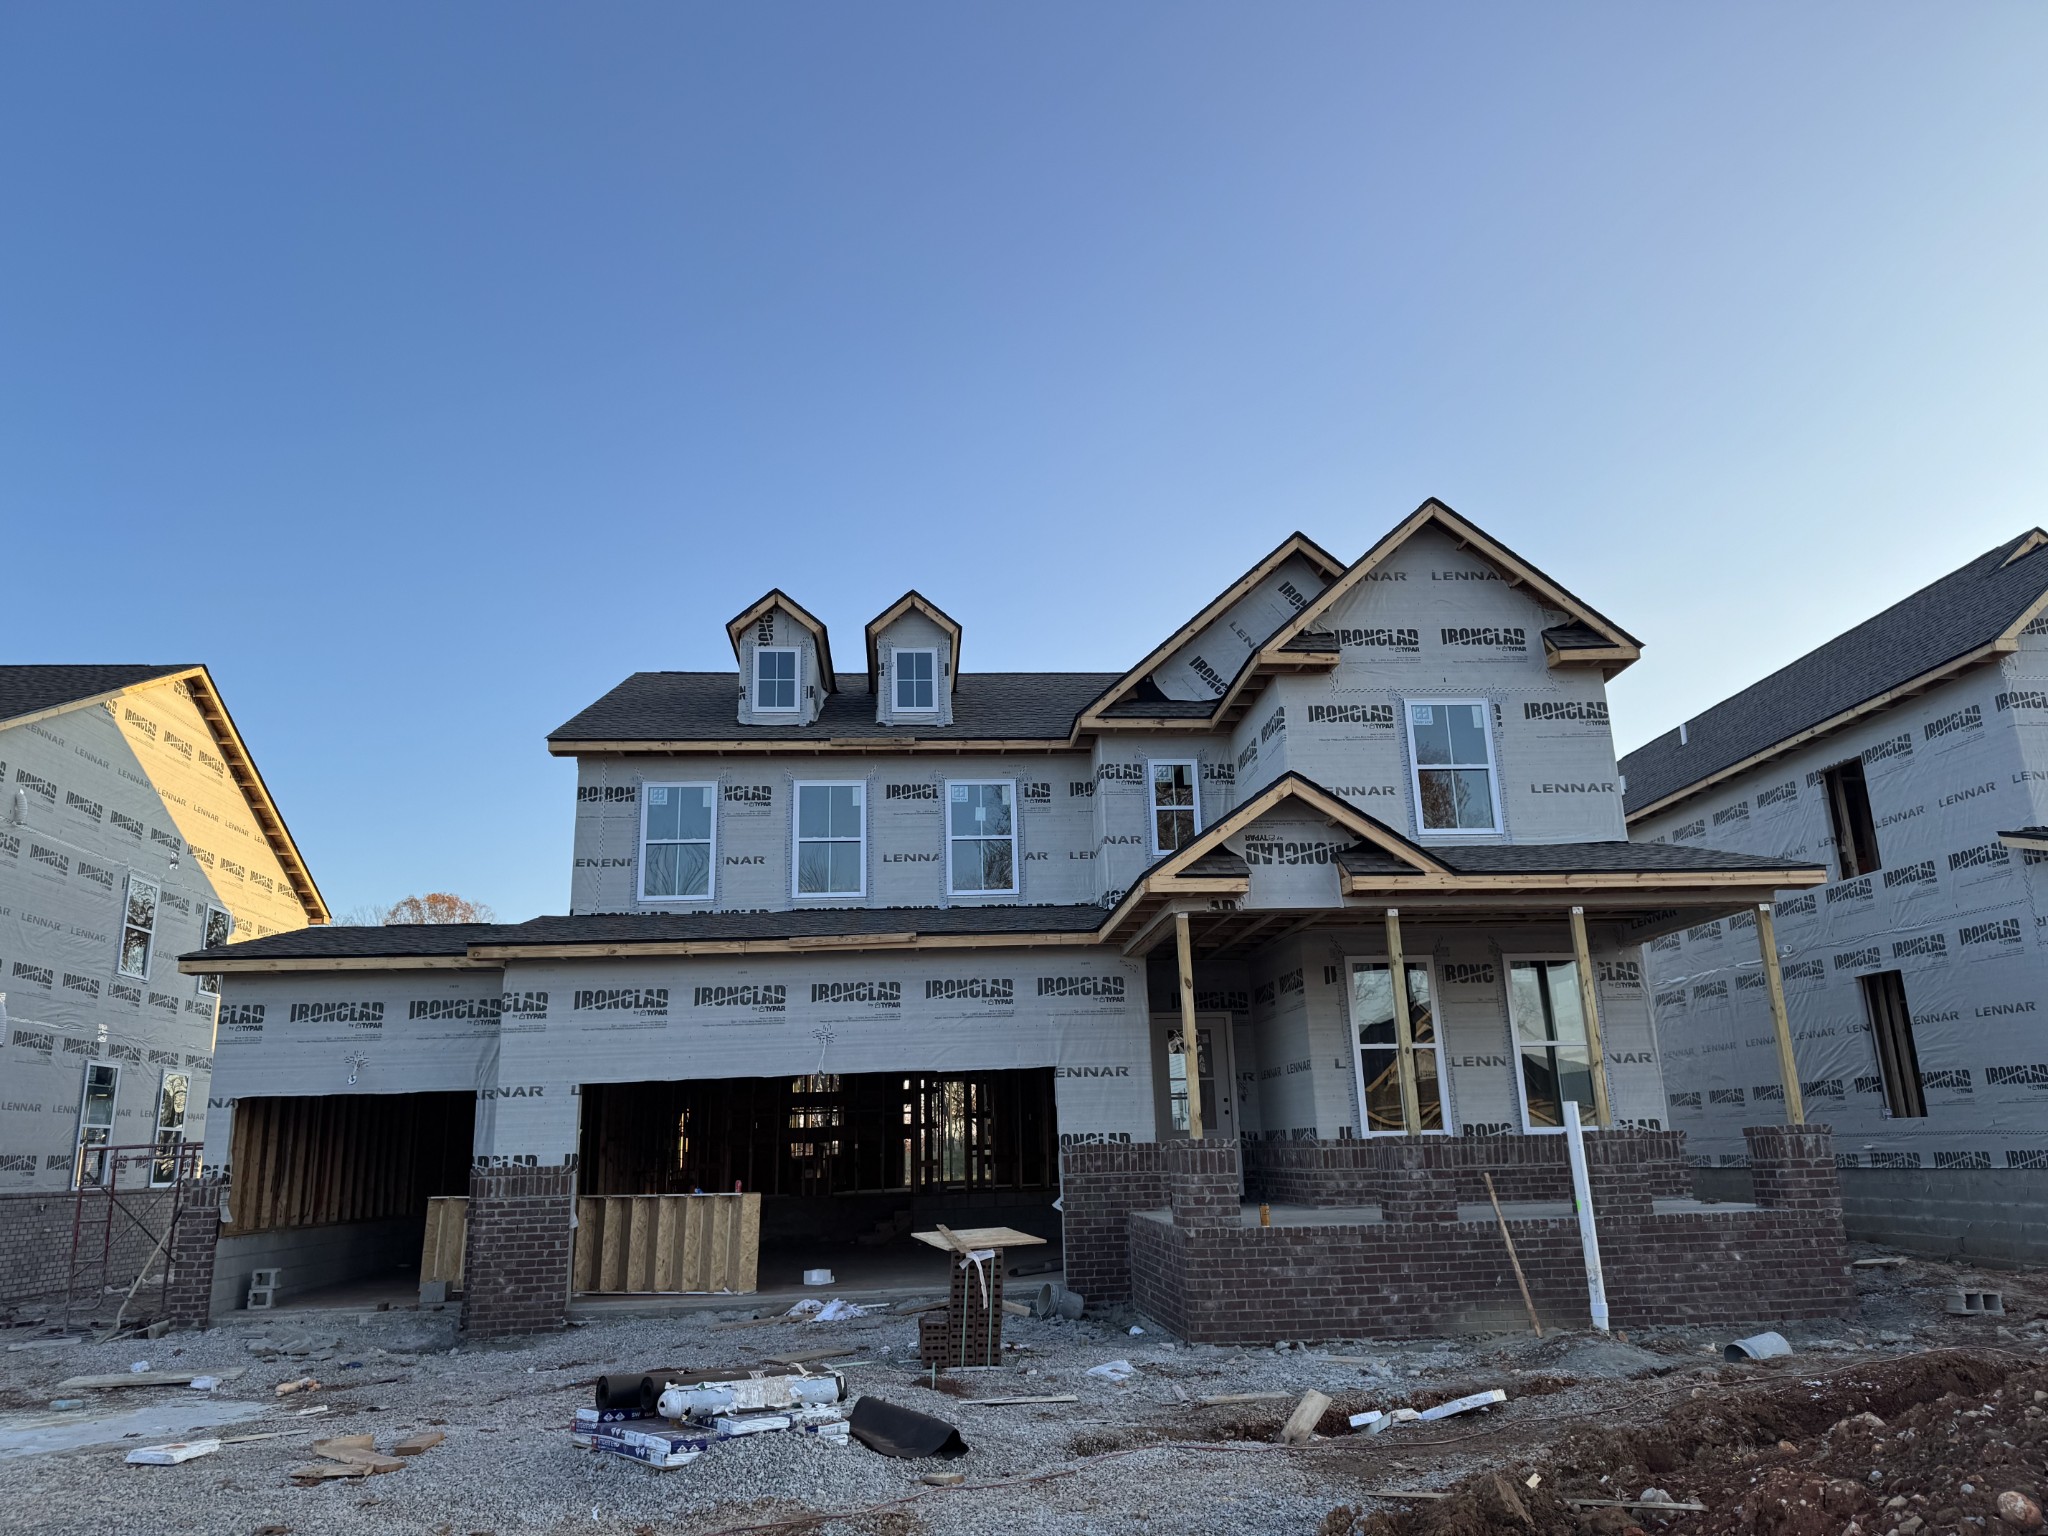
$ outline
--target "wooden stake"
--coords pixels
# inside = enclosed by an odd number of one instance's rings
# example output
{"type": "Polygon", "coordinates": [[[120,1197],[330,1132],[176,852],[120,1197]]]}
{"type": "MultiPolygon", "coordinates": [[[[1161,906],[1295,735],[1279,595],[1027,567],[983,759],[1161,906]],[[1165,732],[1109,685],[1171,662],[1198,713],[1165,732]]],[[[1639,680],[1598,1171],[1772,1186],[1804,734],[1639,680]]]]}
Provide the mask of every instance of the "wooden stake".
{"type": "Polygon", "coordinates": [[[1592,968],[1583,907],[1575,906],[1570,909],[1570,920],[1582,1010],[1585,1022],[1590,1062],[1596,1124],[1602,1128],[1612,1128],[1612,1118],[1607,1075],[1598,1014],[1596,979],[1592,968]]]}
{"type": "Polygon", "coordinates": [[[1490,1171],[1482,1170],[1482,1175],[1511,1263],[1534,1334],[1540,1339],[1543,1332],[1509,1229],[1502,1212],[1490,1171]]]}
{"type": "Polygon", "coordinates": [[[1421,1133],[1422,1126],[1404,957],[1398,909],[1389,908],[1384,912],[1397,1051],[1397,1068],[1404,1132],[1411,1135],[1421,1133]]]}
{"type": "Polygon", "coordinates": [[[1310,1388],[1301,1398],[1283,1426],[1278,1437],[1280,1443],[1291,1445],[1304,1444],[1309,1440],[1317,1424],[1330,1405],[1332,1399],[1319,1391],[1310,1388]]]}
{"type": "Polygon", "coordinates": [[[1772,1015],[1780,1075],[1783,1084],[1788,1125],[1806,1124],[1802,1094],[1784,994],[1774,927],[1773,908],[1768,904],[1759,904],[1756,913],[1756,929],[1772,1015]]]}
{"type": "Polygon", "coordinates": [[[1200,1051],[1195,1012],[1193,965],[1188,913],[1176,912],[1174,922],[1179,982],[1179,995],[1185,1068],[1190,1139],[1203,1139],[1204,1131],[1200,1076],[1200,1051]]]}

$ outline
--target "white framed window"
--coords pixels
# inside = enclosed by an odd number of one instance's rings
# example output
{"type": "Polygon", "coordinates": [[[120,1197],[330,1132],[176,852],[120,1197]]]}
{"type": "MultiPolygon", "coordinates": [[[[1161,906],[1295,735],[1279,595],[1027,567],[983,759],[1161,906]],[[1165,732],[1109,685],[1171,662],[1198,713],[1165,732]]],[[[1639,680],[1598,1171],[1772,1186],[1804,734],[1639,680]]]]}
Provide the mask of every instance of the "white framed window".
{"type": "Polygon", "coordinates": [[[160,1083],[155,1141],[156,1152],[151,1164],[151,1187],[165,1187],[175,1182],[179,1171],[178,1150],[185,1141],[185,1123],[191,1076],[184,1072],[165,1072],[160,1083]]]}
{"type": "Polygon", "coordinates": [[[950,894],[1014,894],[1018,891],[1015,798],[1015,781],[947,781],[948,885],[950,894]]]}
{"type": "Polygon", "coordinates": [[[1501,822],[1489,703],[1481,699],[1408,700],[1406,710],[1412,781],[1420,833],[1498,833],[1501,822]]]}
{"type": "Polygon", "coordinates": [[[755,649],[753,708],[765,712],[792,712],[797,710],[800,663],[797,648],[764,647],[755,649]]]}
{"type": "Polygon", "coordinates": [[[639,900],[645,902],[711,899],[715,859],[717,785],[708,783],[643,783],[640,794],[642,815],[639,900]]]}
{"type": "Polygon", "coordinates": [[[119,1073],[119,1065],[103,1062],[86,1063],[79,1116],[74,1172],[74,1188],[102,1186],[111,1174],[108,1151],[114,1119],[119,1073]]]}
{"type": "Polygon", "coordinates": [[[160,898],[160,888],[157,883],[131,873],[128,877],[124,902],[122,931],[117,966],[121,975],[148,980],[153,955],[155,928],[160,898]]]}
{"type": "MultiPolygon", "coordinates": [[[[1385,959],[1348,959],[1347,1005],[1353,1034],[1357,1092],[1366,1134],[1405,1134],[1400,1088],[1394,999],[1390,965],[1385,959]]],[[[1408,957],[1404,964],[1421,1128],[1425,1133],[1445,1133],[1449,1128],[1443,1090],[1446,1077],[1434,1000],[1436,992],[1431,962],[1408,957]]]]}
{"type": "MultiPolygon", "coordinates": [[[[203,909],[202,924],[202,947],[213,948],[227,944],[233,933],[234,923],[232,915],[223,908],[207,904],[203,909]]],[[[222,980],[218,973],[200,975],[196,981],[197,991],[206,994],[219,995],[222,980]]]]}
{"type": "Polygon", "coordinates": [[[864,895],[865,843],[865,785],[861,782],[801,782],[795,785],[793,887],[796,896],[864,895]]]}
{"type": "Polygon", "coordinates": [[[898,649],[893,654],[894,710],[898,712],[931,712],[937,709],[937,651],[929,649],[898,649]]]}
{"type": "Polygon", "coordinates": [[[1151,852],[1156,856],[1176,851],[1192,839],[1200,827],[1198,767],[1194,761],[1153,760],[1148,762],[1151,832],[1151,852]]]}
{"type": "Polygon", "coordinates": [[[1589,1118],[1594,1102],[1592,1064],[1576,963],[1570,955],[1506,956],[1510,1024],[1516,1050],[1516,1086],[1525,1133],[1562,1132],[1562,1104],[1575,1100],[1589,1118]]]}

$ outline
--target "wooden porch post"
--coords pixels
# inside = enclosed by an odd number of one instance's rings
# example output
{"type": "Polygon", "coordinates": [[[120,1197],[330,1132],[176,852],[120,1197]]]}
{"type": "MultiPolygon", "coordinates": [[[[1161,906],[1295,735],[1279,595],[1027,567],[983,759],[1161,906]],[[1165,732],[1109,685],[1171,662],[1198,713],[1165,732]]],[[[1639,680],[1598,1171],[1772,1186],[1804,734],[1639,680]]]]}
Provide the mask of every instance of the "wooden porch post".
{"type": "Polygon", "coordinates": [[[1582,1010],[1585,1020],[1591,1065],[1595,1123],[1602,1128],[1611,1128],[1613,1124],[1606,1068],[1598,1013],[1596,981],[1591,960],[1583,907],[1575,906],[1570,909],[1570,922],[1582,1010]]]}
{"type": "Polygon", "coordinates": [[[1204,1133],[1200,1078],[1200,1048],[1196,1022],[1193,968],[1189,918],[1187,912],[1176,912],[1174,919],[1189,1125],[1188,1132],[1191,1139],[1203,1139],[1204,1133]]]}
{"type": "Polygon", "coordinates": [[[1422,1130],[1409,1003],[1406,987],[1405,964],[1398,909],[1389,907],[1385,913],[1386,934],[1394,1012],[1398,1076],[1404,1132],[1413,1135],[1422,1130]]]}
{"type": "Polygon", "coordinates": [[[1757,906],[1756,929],[1772,1014],[1780,1074],[1783,1085],[1788,1125],[1802,1125],[1807,1123],[1784,995],[1780,965],[1775,938],[1773,909],[1768,903],[1757,906]]]}

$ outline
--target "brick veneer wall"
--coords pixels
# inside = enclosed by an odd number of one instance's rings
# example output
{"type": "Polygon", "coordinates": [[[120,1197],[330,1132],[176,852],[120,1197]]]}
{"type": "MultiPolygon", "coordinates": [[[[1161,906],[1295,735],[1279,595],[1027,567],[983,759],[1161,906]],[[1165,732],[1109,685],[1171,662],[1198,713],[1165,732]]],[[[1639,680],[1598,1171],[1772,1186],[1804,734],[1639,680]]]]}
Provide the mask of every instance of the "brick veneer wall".
{"type": "MultiPolygon", "coordinates": [[[[69,1282],[74,1220],[78,1197],[68,1191],[0,1194],[0,1303],[61,1303],[69,1282]]],[[[95,1251],[89,1288],[97,1292],[101,1284],[129,1285],[151,1254],[169,1219],[171,1190],[121,1190],[123,1212],[114,1214],[112,1252],[101,1278],[95,1242],[87,1245],[95,1251]]],[[[104,1224],[97,1218],[88,1223],[96,1240],[104,1224]]],[[[118,1299],[104,1310],[109,1320],[118,1299]]],[[[88,1195],[87,1199],[104,1200],[104,1195],[88,1195]]]]}
{"type": "MultiPolygon", "coordinates": [[[[1168,1211],[1141,1211],[1127,1219],[1134,1301],[1166,1326],[1199,1343],[1260,1343],[1283,1337],[1405,1336],[1523,1326],[1522,1304],[1494,1222],[1459,1222],[1442,1186],[1456,1187],[1457,1169],[1437,1167],[1437,1190],[1430,1191],[1430,1158],[1411,1141],[1395,1143],[1410,1153],[1398,1160],[1392,1205],[1381,1222],[1336,1226],[1222,1226],[1205,1219],[1220,1191],[1212,1170],[1173,1162],[1167,1177],[1196,1187],[1168,1192],[1168,1211]],[[1168,1213],[1184,1209],[1198,1217],[1185,1225],[1168,1213]]],[[[1852,1303],[1828,1129],[1765,1127],[1748,1133],[1758,1176],[1759,1210],[1654,1214],[1650,1203],[1658,1174],[1627,1181],[1622,1144],[1611,1142],[1594,1178],[1604,1274],[1612,1324],[1727,1323],[1841,1315],[1852,1303]]],[[[1585,1274],[1575,1219],[1514,1220],[1516,1247],[1539,1311],[1549,1323],[1582,1327],[1587,1320],[1585,1274]]]]}
{"type": "Polygon", "coordinates": [[[164,1315],[175,1328],[204,1329],[210,1321],[216,1250],[221,1226],[220,1204],[224,1185],[217,1179],[198,1179],[179,1186],[177,1218],[170,1249],[170,1268],[164,1295],[164,1315]]]}
{"type": "Polygon", "coordinates": [[[497,1337],[559,1327],[565,1322],[570,1290],[575,1181],[574,1161],[564,1165],[471,1170],[462,1326],[471,1337],[497,1337]]]}
{"type": "Polygon", "coordinates": [[[1132,1211],[1166,1207],[1164,1145],[1153,1142],[1070,1146],[1061,1151],[1064,1279],[1069,1289],[1091,1301],[1122,1301],[1131,1297],[1131,1281],[1127,1219],[1132,1211]]]}
{"type": "MultiPolygon", "coordinates": [[[[1370,1206],[1381,1201],[1383,1170],[1400,1165],[1399,1147],[1417,1146],[1427,1167],[1456,1173],[1456,1201],[1473,1204],[1487,1200],[1483,1173],[1491,1173],[1497,1194],[1503,1202],[1570,1200],[1572,1187],[1563,1135],[1508,1135],[1498,1136],[1343,1139],[1330,1141],[1251,1140],[1244,1145],[1246,1198],[1274,1203],[1320,1207],[1370,1206]]],[[[1693,1174],[1684,1159],[1683,1133],[1674,1131],[1590,1130],[1585,1135],[1590,1170],[1610,1165],[1627,1169],[1626,1179],[1655,1199],[1690,1195],[1693,1174]]]]}

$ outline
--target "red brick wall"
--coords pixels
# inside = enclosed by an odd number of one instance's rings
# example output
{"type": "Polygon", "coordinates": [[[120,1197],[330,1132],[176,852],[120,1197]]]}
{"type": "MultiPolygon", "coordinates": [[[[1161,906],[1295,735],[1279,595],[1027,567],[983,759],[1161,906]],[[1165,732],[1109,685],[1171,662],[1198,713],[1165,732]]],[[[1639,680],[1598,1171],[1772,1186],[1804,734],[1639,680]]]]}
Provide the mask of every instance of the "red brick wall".
{"type": "Polygon", "coordinates": [[[204,1329],[210,1322],[216,1247],[221,1226],[220,1207],[223,1185],[216,1179],[201,1179],[180,1186],[176,1192],[179,1202],[176,1226],[171,1240],[170,1263],[164,1314],[175,1328],[204,1329]]]}
{"type": "Polygon", "coordinates": [[[472,1337],[496,1337],[560,1327],[567,1318],[573,1233],[575,1170],[573,1162],[565,1165],[500,1169],[474,1168],[470,1177],[462,1327],[472,1337]]]}
{"type": "MultiPolygon", "coordinates": [[[[1243,1147],[1247,1198],[1281,1204],[1326,1207],[1372,1206],[1382,1199],[1381,1172],[1409,1141],[1396,1137],[1328,1141],[1252,1140],[1243,1147]]],[[[1426,1166],[1456,1172],[1458,1202],[1479,1203],[1487,1199],[1482,1173],[1489,1173],[1502,1202],[1570,1200],[1571,1192],[1565,1140],[1560,1134],[1418,1138],[1426,1166]]],[[[1630,1183],[1641,1184],[1653,1198],[1690,1195],[1692,1178],[1683,1154],[1683,1134],[1672,1131],[1611,1130],[1586,1132],[1589,1163],[1596,1168],[1610,1159],[1628,1166],[1630,1183]]]]}
{"type": "MultiPolygon", "coordinates": [[[[1526,1326],[1519,1293],[1495,1222],[1392,1219],[1380,1222],[1318,1227],[1179,1225],[1159,1214],[1134,1215],[1128,1223],[1134,1301],[1166,1326],[1199,1343],[1261,1343],[1284,1337],[1404,1336],[1526,1326]]],[[[1613,1325],[1744,1322],[1839,1315],[1853,1305],[1827,1129],[1766,1127],[1750,1132],[1751,1153],[1759,1167],[1759,1211],[1655,1215],[1649,1203],[1664,1174],[1645,1170],[1630,1185],[1624,1143],[1609,1140],[1593,1163],[1604,1275],[1613,1325]]],[[[1578,1328],[1588,1321],[1583,1258],[1575,1219],[1513,1221],[1517,1251],[1544,1322],[1578,1328]]],[[[1460,1170],[1439,1166],[1432,1194],[1428,1152],[1395,1139],[1387,1145],[1410,1150],[1385,1171],[1405,1186],[1390,1204],[1441,1212],[1460,1170]]],[[[1202,1198],[1216,1195],[1214,1174],[1176,1165],[1168,1177],[1208,1187],[1168,1193],[1174,1209],[1203,1210],[1202,1198]]]]}
{"type": "Polygon", "coordinates": [[[1167,1204],[1164,1176],[1164,1148],[1159,1142],[1069,1146],[1061,1150],[1064,1269],[1066,1288],[1091,1301],[1122,1301],[1131,1297],[1131,1283],[1127,1219],[1132,1211],[1164,1208],[1167,1204]]]}

